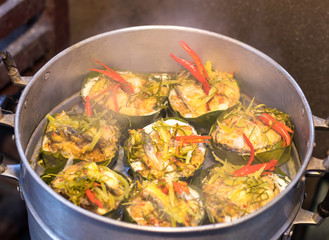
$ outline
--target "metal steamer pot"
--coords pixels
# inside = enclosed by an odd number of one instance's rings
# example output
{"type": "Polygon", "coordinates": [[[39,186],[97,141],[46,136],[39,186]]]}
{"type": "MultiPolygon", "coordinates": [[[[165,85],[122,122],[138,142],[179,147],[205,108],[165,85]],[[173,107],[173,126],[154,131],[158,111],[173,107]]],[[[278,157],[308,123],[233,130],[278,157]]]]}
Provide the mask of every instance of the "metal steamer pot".
{"type": "Polygon", "coordinates": [[[1,123],[14,126],[16,143],[21,159],[20,165],[2,165],[2,175],[13,177],[19,180],[19,189],[27,207],[30,233],[32,239],[150,239],[175,239],[179,238],[194,239],[242,239],[276,239],[282,236],[289,239],[293,225],[301,223],[318,224],[328,215],[328,200],[319,205],[319,212],[313,213],[301,209],[304,195],[305,175],[311,168],[317,172],[326,171],[327,160],[311,158],[314,141],[314,126],[328,127],[328,121],[313,116],[305,96],[293,78],[280,66],[266,55],[243,43],[222,35],[198,29],[173,26],[143,26],[117,30],[98,35],[78,43],[56,55],[31,78],[21,77],[8,52],[2,50],[1,58],[5,64],[14,84],[27,84],[20,98],[15,115],[2,114],[1,123]],[[223,71],[234,72],[236,77],[241,83],[241,91],[260,102],[289,114],[295,126],[294,144],[292,165],[294,170],[290,171],[291,183],[272,201],[260,209],[233,222],[180,228],[141,226],[103,217],[76,206],[57,194],[41,180],[30,164],[40,134],[37,130],[44,121],[45,115],[71,99],[80,89],[83,79],[96,59],[107,64],[113,68],[124,69],[137,72],[168,72],[177,71],[181,68],[169,57],[169,53],[184,54],[178,43],[181,39],[186,41],[200,56],[203,61],[210,60],[215,68],[223,71]]]}

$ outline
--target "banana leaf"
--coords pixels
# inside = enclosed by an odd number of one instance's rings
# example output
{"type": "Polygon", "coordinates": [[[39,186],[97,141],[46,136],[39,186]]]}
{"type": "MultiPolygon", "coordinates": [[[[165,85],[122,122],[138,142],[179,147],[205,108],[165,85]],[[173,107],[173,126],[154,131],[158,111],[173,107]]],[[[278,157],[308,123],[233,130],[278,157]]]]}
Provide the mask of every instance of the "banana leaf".
{"type": "MultiPolygon", "coordinates": [[[[283,141],[281,141],[274,145],[272,150],[270,150],[258,153],[255,153],[253,164],[270,162],[270,160],[275,159],[278,161],[278,166],[280,166],[286,162],[290,159],[291,145],[284,147],[282,147],[283,141]]],[[[226,150],[214,144],[212,140],[211,139],[210,144],[211,148],[215,155],[221,159],[226,159],[231,163],[237,165],[244,165],[248,162],[250,155],[246,154],[239,154],[239,153],[226,150]]]]}
{"type": "Polygon", "coordinates": [[[195,118],[187,118],[182,116],[179,112],[179,111],[174,110],[169,101],[168,115],[182,119],[183,119],[188,122],[197,130],[202,134],[209,134],[212,125],[215,123],[218,116],[226,110],[222,110],[212,111],[195,118]]]}
{"type": "MultiPolygon", "coordinates": [[[[63,170],[67,163],[68,159],[64,158],[62,160],[57,162],[53,162],[53,164],[52,165],[48,164],[49,167],[45,168],[44,172],[43,173],[40,177],[45,183],[49,185],[57,175],[59,173],[63,170]]],[[[82,160],[73,159],[72,165],[73,164],[75,164],[81,161],[82,160]]]]}
{"type": "MultiPolygon", "coordinates": [[[[42,166],[47,169],[48,168],[55,166],[59,164],[65,164],[69,158],[70,157],[67,157],[63,156],[61,152],[54,152],[43,150],[41,150],[39,156],[40,154],[40,158],[42,161],[42,166]]],[[[118,159],[119,154],[118,151],[116,151],[114,156],[110,158],[106,159],[102,161],[96,162],[96,164],[104,166],[112,167],[116,162],[118,159]]],[[[84,161],[84,160],[76,158],[74,158],[74,161],[77,162],[84,161]]]]}

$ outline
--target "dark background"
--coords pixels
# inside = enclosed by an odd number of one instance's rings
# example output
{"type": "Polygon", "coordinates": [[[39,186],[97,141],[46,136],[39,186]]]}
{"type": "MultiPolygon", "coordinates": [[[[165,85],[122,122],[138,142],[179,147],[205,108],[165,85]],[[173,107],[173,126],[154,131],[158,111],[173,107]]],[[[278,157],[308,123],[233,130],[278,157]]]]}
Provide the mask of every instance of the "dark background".
{"type": "MultiPolygon", "coordinates": [[[[199,28],[226,35],[241,41],[265,53],[281,65],[297,82],[306,96],[314,115],[323,118],[327,118],[329,114],[329,1],[324,0],[205,0],[83,0],[67,0],[70,33],[62,33],[69,35],[69,46],[96,34],[121,28],[142,25],[175,25],[199,28]]],[[[0,239],[27,239],[26,220],[24,202],[19,200],[19,196],[15,189],[17,182],[1,179],[0,209],[6,209],[5,213],[0,211],[0,216],[8,212],[12,215],[14,220],[0,220],[0,239]]],[[[307,181],[307,191],[311,197],[307,197],[303,207],[313,209],[316,203],[323,198],[323,191],[329,188],[327,177],[322,180],[312,179],[307,181]]],[[[293,238],[297,239],[325,239],[329,231],[329,219],[319,227],[298,228],[293,238]]],[[[319,158],[325,158],[329,149],[328,130],[317,130],[315,138],[316,142],[313,155],[319,158]]],[[[2,128],[2,139],[11,137],[12,130],[2,128]]],[[[15,161],[18,157],[14,152],[6,154],[7,159],[15,161]]],[[[1,149],[12,148],[11,144],[6,143],[1,149]]],[[[43,65],[39,63],[39,65],[34,66],[34,71],[43,65]]]]}

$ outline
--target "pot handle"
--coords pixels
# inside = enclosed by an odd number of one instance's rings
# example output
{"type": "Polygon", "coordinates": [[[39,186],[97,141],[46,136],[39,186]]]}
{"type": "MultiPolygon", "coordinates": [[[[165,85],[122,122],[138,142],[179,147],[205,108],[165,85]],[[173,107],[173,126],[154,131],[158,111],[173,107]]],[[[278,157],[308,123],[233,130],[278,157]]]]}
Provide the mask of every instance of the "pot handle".
{"type": "Polygon", "coordinates": [[[3,156],[1,152],[0,153],[0,176],[3,176],[13,178],[19,181],[20,171],[20,164],[7,165],[3,163],[3,156]]]}
{"type": "MultiPolygon", "coordinates": [[[[11,80],[13,84],[14,85],[18,86],[25,87],[31,79],[33,77],[22,77],[19,72],[11,54],[6,50],[1,50],[0,53],[0,63],[3,62],[6,69],[11,80]]],[[[14,122],[15,114],[13,113],[8,114],[3,114],[3,111],[1,106],[0,108],[0,124],[8,125],[9,126],[14,127],[14,122]]]]}
{"type": "Polygon", "coordinates": [[[4,64],[9,76],[11,80],[14,85],[21,86],[25,87],[31,79],[33,77],[22,77],[19,72],[11,54],[6,50],[1,50],[0,53],[0,63],[2,60],[4,64]]]}
{"type": "MultiPolygon", "coordinates": [[[[329,156],[326,156],[328,157],[324,159],[320,159],[313,157],[311,158],[308,165],[306,169],[306,176],[322,176],[327,172],[329,172],[329,156]]],[[[313,120],[315,128],[318,128],[329,129],[329,116],[327,119],[323,119],[319,117],[315,116],[313,116],[313,120]]]]}
{"type": "MultiPolygon", "coordinates": [[[[312,157],[308,166],[307,167],[306,172],[306,176],[316,176],[315,173],[318,172],[318,176],[322,176],[323,175],[327,172],[329,172],[329,155],[324,159],[323,160],[312,157]],[[318,167],[318,169],[315,168],[318,167]]],[[[324,220],[325,218],[329,217],[329,188],[323,201],[318,204],[316,213],[314,213],[312,217],[315,222],[316,226],[317,225],[321,224],[324,220]]]]}
{"type": "MultiPolygon", "coordinates": [[[[282,239],[291,239],[293,231],[293,227],[298,224],[315,225],[320,225],[325,219],[325,218],[329,217],[329,189],[323,201],[318,204],[316,213],[301,208],[298,212],[293,222],[283,235],[282,239]]],[[[325,173],[329,172],[329,155],[324,159],[320,159],[313,157],[310,160],[308,165],[306,169],[305,175],[308,177],[320,176],[321,178],[325,173]]],[[[329,116],[326,120],[313,115],[313,120],[315,128],[320,128],[329,129],[329,116]]]]}
{"type": "MultiPolygon", "coordinates": [[[[19,72],[11,54],[6,50],[0,50],[0,63],[3,62],[6,69],[11,80],[13,85],[25,87],[31,79],[33,77],[22,77],[19,72]]],[[[15,109],[17,103],[12,101],[14,100],[7,96],[2,96],[2,99],[0,101],[0,123],[14,128],[15,109]],[[9,109],[3,110],[4,104],[11,107],[10,111],[9,109]]],[[[19,180],[20,176],[20,164],[7,165],[3,163],[3,156],[0,151],[0,176],[4,176],[12,178],[19,180]]]]}
{"type": "Polygon", "coordinates": [[[316,128],[322,127],[325,128],[329,128],[329,116],[327,119],[323,119],[319,117],[313,115],[313,121],[316,128]]]}
{"type": "MultiPolygon", "coordinates": [[[[329,217],[329,188],[325,197],[322,202],[318,204],[317,209],[317,211],[314,216],[314,219],[318,219],[318,224],[319,224],[325,219],[323,218],[329,217]]],[[[315,127],[318,127],[325,128],[329,129],[329,117],[326,119],[318,118],[320,117],[313,116],[314,123],[315,127]]],[[[323,160],[322,161],[322,167],[319,172],[322,172],[324,168],[326,172],[329,172],[329,155],[323,160]]],[[[310,163],[307,168],[306,170],[306,174],[309,174],[311,166],[315,166],[314,165],[316,162],[318,165],[320,160],[313,157],[312,156],[310,163]]]]}
{"type": "Polygon", "coordinates": [[[7,95],[4,95],[0,96],[0,124],[6,125],[12,127],[14,127],[14,122],[15,114],[17,103],[17,101],[11,97],[7,95]]]}
{"type": "MultiPolygon", "coordinates": [[[[8,96],[4,95],[0,97],[0,124],[9,125],[7,126],[14,127],[14,119],[17,102],[12,98],[8,96]],[[5,108],[4,112],[7,114],[3,114],[3,108],[5,108]]],[[[20,172],[20,164],[7,165],[3,163],[3,155],[1,151],[0,154],[0,176],[4,176],[12,178],[19,180],[20,172]]]]}

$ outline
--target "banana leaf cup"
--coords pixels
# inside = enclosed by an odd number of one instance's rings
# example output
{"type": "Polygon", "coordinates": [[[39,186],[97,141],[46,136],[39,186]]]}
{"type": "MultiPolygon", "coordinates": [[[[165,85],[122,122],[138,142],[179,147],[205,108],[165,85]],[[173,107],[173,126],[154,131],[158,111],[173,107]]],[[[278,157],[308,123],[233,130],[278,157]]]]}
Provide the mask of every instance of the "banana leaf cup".
{"type": "Polygon", "coordinates": [[[290,159],[291,148],[293,132],[293,127],[288,115],[275,109],[268,108],[264,105],[260,105],[253,107],[251,102],[247,108],[240,104],[222,113],[217,119],[215,123],[212,127],[209,134],[211,137],[210,146],[213,151],[219,158],[228,160],[233,164],[243,165],[247,163],[249,159],[253,158],[254,163],[266,163],[273,159],[278,160],[278,167],[290,159]]]}
{"type": "Polygon", "coordinates": [[[194,126],[203,134],[208,134],[211,127],[220,113],[225,110],[239,103],[240,97],[240,88],[238,83],[234,78],[232,73],[220,72],[212,68],[212,63],[208,60],[204,66],[197,53],[182,40],[178,43],[190,56],[193,60],[193,62],[188,61],[171,54],[170,55],[175,61],[184,67],[188,71],[183,71],[177,75],[178,84],[174,85],[169,94],[169,108],[174,116],[184,119],[194,126]]]}
{"type": "Polygon", "coordinates": [[[177,75],[177,83],[172,86],[169,95],[169,109],[170,115],[178,117],[187,121],[200,131],[203,134],[208,134],[211,127],[215,122],[218,116],[224,111],[238,104],[240,99],[240,89],[238,81],[234,77],[232,73],[220,72],[212,69],[211,63],[208,61],[205,67],[208,77],[207,83],[209,90],[205,91],[203,83],[196,80],[195,75],[188,72],[184,71],[177,75]]]}
{"type": "Polygon", "coordinates": [[[105,120],[98,115],[88,116],[76,113],[62,111],[61,113],[52,115],[47,115],[48,120],[44,128],[42,139],[40,154],[40,158],[42,161],[42,165],[46,168],[57,165],[71,158],[77,161],[95,162],[98,164],[112,166],[117,159],[119,149],[118,144],[120,136],[120,131],[114,124],[115,122],[105,120]]]}
{"type": "Polygon", "coordinates": [[[56,192],[74,204],[97,214],[106,216],[112,218],[116,218],[121,210],[121,203],[128,197],[130,189],[130,180],[124,175],[105,166],[98,165],[94,162],[87,162],[81,161],[77,163],[73,164],[73,161],[68,161],[62,170],[55,174],[53,167],[52,172],[48,170],[43,174],[42,179],[56,192]]]}
{"type": "Polygon", "coordinates": [[[149,125],[142,129],[136,130],[130,130],[130,136],[125,143],[124,147],[126,159],[135,177],[150,180],[158,179],[164,177],[174,179],[188,180],[200,171],[204,163],[206,151],[206,144],[210,137],[198,135],[195,129],[183,120],[174,118],[166,118],[149,125]]]}
{"type": "Polygon", "coordinates": [[[167,102],[169,87],[173,83],[172,78],[172,74],[164,73],[147,73],[116,72],[98,61],[96,61],[106,67],[107,70],[89,69],[93,71],[85,77],[81,90],[81,96],[85,101],[89,101],[93,109],[100,111],[106,110],[120,122],[126,128],[137,129],[142,127],[155,121],[163,116],[164,110],[167,106],[167,102]]]}
{"type": "Polygon", "coordinates": [[[205,218],[205,214],[203,200],[201,190],[182,181],[173,181],[166,179],[159,179],[154,181],[137,181],[132,189],[129,197],[125,203],[124,214],[124,220],[128,222],[135,223],[139,225],[143,225],[163,227],[184,227],[201,225],[205,218]]]}
{"type": "Polygon", "coordinates": [[[215,223],[230,222],[251,213],[252,212],[267,204],[284,189],[289,184],[290,180],[287,176],[283,176],[272,172],[267,172],[264,167],[253,173],[243,176],[235,176],[234,173],[244,166],[238,165],[234,165],[228,162],[218,159],[220,162],[213,165],[203,170],[200,175],[202,192],[204,197],[206,211],[209,223],[215,223]]]}

